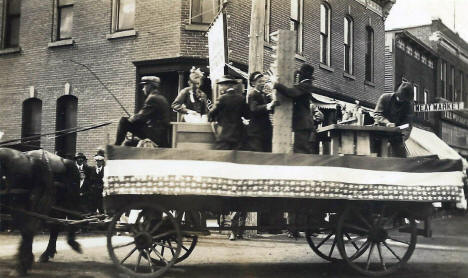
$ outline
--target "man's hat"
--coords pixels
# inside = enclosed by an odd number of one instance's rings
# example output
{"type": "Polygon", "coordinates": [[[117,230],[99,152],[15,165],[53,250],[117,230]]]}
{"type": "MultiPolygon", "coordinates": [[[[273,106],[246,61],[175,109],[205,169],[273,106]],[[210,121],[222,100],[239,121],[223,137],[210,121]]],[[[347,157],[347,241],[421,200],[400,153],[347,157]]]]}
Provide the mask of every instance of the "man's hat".
{"type": "Polygon", "coordinates": [[[76,158],[80,158],[87,159],[85,155],[81,152],[77,152],[75,156],[75,160],[76,158]]]}
{"type": "Polygon", "coordinates": [[[94,157],[95,161],[100,161],[98,160],[103,161],[104,160],[104,156],[103,156],[96,154],[94,157]]]}
{"type": "Polygon", "coordinates": [[[261,72],[257,71],[254,72],[252,72],[249,77],[249,81],[250,85],[258,79],[264,76],[263,75],[261,72]]]}
{"type": "Polygon", "coordinates": [[[411,83],[407,82],[402,82],[397,90],[395,94],[397,95],[400,100],[405,101],[411,101],[413,98],[414,94],[413,89],[411,83]]]}
{"type": "Polygon", "coordinates": [[[316,79],[313,77],[314,71],[314,67],[308,64],[303,64],[300,68],[299,72],[304,78],[309,79],[316,79]]]}
{"type": "Polygon", "coordinates": [[[160,83],[161,82],[159,77],[155,76],[143,76],[141,79],[140,85],[141,84],[154,84],[159,85],[160,83]]]}
{"type": "Polygon", "coordinates": [[[224,75],[220,77],[216,82],[218,84],[229,83],[236,84],[238,83],[232,76],[228,75],[224,75]]]}

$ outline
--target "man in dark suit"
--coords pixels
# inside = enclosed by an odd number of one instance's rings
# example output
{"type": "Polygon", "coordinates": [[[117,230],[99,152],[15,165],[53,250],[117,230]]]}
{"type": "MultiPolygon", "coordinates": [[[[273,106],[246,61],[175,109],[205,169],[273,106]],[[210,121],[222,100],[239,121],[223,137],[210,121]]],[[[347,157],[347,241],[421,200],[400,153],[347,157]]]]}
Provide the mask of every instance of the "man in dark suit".
{"type": "Polygon", "coordinates": [[[244,135],[244,127],[242,121],[242,117],[247,117],[248,113],[248,107],[244,98],[241,93],[236,89],[237,81],[230,76],[226,75],[217,80],[218,87],[221,95],[218,100],[213,109],[209,112],[208,117],[210,121],[217,121],[221,129],[216,142],[216,149],[221,150],[232,150],[239,149],[244,135]]]}
{"type": "Polygon", "coordinates": [[[308,64],[303,64],[298,72],[298,83],[291,88],[289,88],[284,85],[279,83],[275,83],[274,87],[277,91],[286,96],[292,98],[293,102],[293,119],[292,126],[294,133],[294,153],[307,153],[309,154],[314,152],[313,144],[311,143],[310,139],[315,129],[314,121],[311,115],[310,106],[310,101],[316,101],[312,96],[313,88],[312,86],[314,67],[308,64]]]}
{"type": "Polygon", "coordinates": [[[137,114],[129,118],[125,117],[121,118],[118,126],[115,145],[121,145],[123,142],[128,131],[141,139],[149,138],[160,147],[169,147],[167,137],[167,133],[170,123],[170,113],[169,104],[165,96],[160,91],[160,79],[155,76],[142,76],[143,93],[147,96],[143,106],[137,114]]]}
{"type": "Polygon", "coordinates": [[[84,212],[89,212],[89,207],[90,185],[90,181],[92,173],[91,167],[87,165],[86,161],[86,157],[83,153],[79,152],[75,156],[75,164],[79,172],[80,176],[80,200],[81,210],[84,212]]]}
{"type": "Polygon", "coordinates": [[[92,167],[90,183],[90,188],[89,201],[88,199],[89,205],[89,211],[95,213],[93,212],[99,211],[99,213],[103,213],[102,199],[104,180],[103,182],[104,174],[104,156],[99,153],[94,156],[94,158],[96,163],[96,167],[92,167]]]}

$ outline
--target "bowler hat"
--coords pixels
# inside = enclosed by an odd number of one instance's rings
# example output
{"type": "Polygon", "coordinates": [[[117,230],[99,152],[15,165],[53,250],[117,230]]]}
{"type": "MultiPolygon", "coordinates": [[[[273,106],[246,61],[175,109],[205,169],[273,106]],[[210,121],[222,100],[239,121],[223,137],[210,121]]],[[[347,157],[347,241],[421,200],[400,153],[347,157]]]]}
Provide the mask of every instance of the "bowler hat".
{"type": "Polygon", "coordinates": [[[75,160],[77,158],[81,158],[86,159],[86,156],[81,152],[77,152],[75,155],[75,160]]]}
{"type": "Polygon", "coordinates": [[[141,84],[155,84],[159,85],[160,83],[160,78],[156,76],[143,76],[141,79],[140,85],[141,84]]]}
{"type": "Polygon", "coordinates": [[[314,67],[312,65],[308,64],[303,64],[300,68],[299,72],[304,78],[309,79],[316,79],[313,77],[314,71],[314,67]]]}
{"type": "Polygon", "coordinates": [[[407,82],[402,82],[396,92],[397,97],[401,100],[404,101],[409,101],[413,99],[413,95],[414,95],[413,89],[411,83],[407,82]]]}
{"type": "Polygon", "coordinates": [[[216,82],[218,84],[228,83],[237,84],[237,82],[232,76],[228,75],[224,75],[220,77],[216,82]]]}

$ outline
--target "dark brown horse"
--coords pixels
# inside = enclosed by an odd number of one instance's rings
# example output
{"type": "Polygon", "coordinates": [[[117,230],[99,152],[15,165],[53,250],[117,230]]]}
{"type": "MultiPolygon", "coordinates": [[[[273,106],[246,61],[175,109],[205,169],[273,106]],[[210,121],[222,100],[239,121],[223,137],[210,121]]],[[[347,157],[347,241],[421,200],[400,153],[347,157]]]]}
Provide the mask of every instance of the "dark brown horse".
{"type": "MultiPolygon", "coordinates": [[[[8,205],[16,209],[30,211],[42,214],[47,214],[50,210],[54,200],[53,174],[47,162],[45,155],[36,158],[15,150],[7,148],[0,148],[0,189],[3,194],[10,196],[8,205]]],[[[39,227],[40,220],[16,210],[11,211],[15,226],[20,230],[22,238],[17,255],[16,271],[21,275],[25,275],[27,270],[31,268],[34,258],[32,251],[32,244],[35,233],[39,227]]]]}
{"type": "MultiPolygon", "coordinates": [[[[80,186],[79,188],[80,174],[73,160],[66,159],[45,151],[45,155],[49,166],[52,171],[55,190],[55,201],[54,206],[57,207],[72,211],[80,207],[80,186]]],[[[56,243],[58,235],[62,228],[62,225],[53,224],[49,224],[50,234],[48,245],[45,251],[40,257],[39,262],[48,262],[50,258],[53,258],[57,252],[56,249],[56,243]]],[[[80,253],[82,252],[80,245],[75,239],[75,227],[67,227],[67,242],[71,247],[74,250],[80,253]]],[[[54,210],[53,209],[49,215],[56,218],[61,218],[76,219],[76,215],[74,214],[54,210]]],[[[44,154],[44,151],[40,150],[26,152],[26,154],[34,158],[41,158],[44,154]]]]}
{"type": "MultiPolygon", "coordinates": [[[[22,237],[21,243],[18,251],[16,271],[21,275],[25,275],[27,270],[31,268],[33,262],[32,245],[34,234],[39,228],[40,220],[14,209],[30,211],[59,218],[65,218],[66,214],[51,210],[52,206],[60,206],[67,209],[76,209],[79,205],[79,173],[73,162],[42,150],[24,153],[8,148],[0,148],[0,193],[10,196],[7,206],[14,208],[11,212],[15,226],[20,230],[22,237]]],[[[56,254],[55,244],[60,227],[54,223],[50,227],[50,235],[49,244],[46,250],[41,256],[40,261],[47,261],[56,254]]],[[[77,252],[81,252],[81,247],[75,239],[74,229],[68,229],[67,243],[77,252]]]]}

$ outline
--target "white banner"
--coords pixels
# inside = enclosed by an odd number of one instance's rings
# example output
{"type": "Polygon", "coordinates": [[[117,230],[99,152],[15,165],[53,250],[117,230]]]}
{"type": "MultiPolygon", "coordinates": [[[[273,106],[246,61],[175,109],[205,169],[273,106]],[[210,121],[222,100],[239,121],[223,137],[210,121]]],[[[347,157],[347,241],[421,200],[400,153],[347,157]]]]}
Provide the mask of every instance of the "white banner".
{"type": "Polygon", "coordinates": [[[215,88],[216,80],[225,74],[225,65],[227,62],[227,51],[226,22],[224,13],[219,13],[217,17],[212,24],[208,32],[209,61],[210,73],[210,77],[213,89],[215,88]]]}

